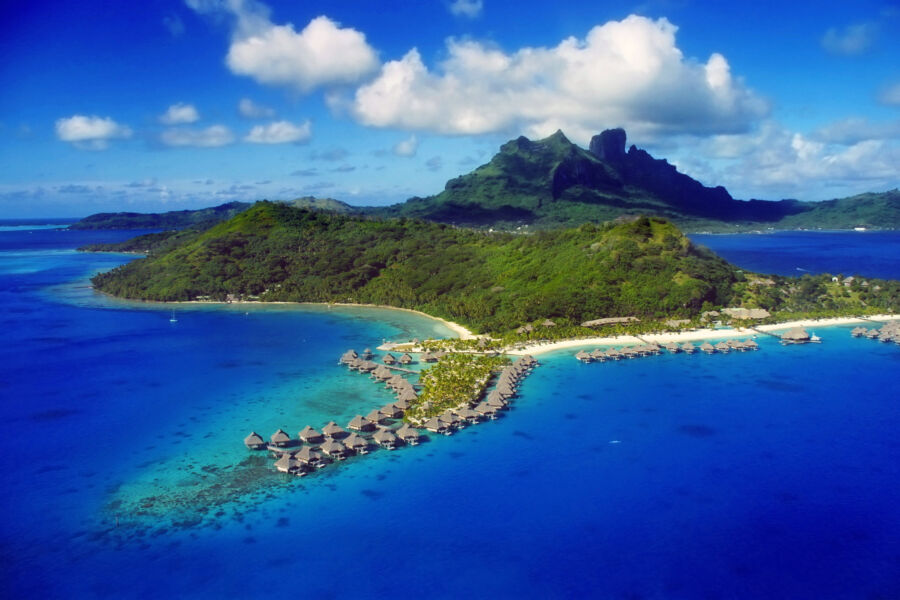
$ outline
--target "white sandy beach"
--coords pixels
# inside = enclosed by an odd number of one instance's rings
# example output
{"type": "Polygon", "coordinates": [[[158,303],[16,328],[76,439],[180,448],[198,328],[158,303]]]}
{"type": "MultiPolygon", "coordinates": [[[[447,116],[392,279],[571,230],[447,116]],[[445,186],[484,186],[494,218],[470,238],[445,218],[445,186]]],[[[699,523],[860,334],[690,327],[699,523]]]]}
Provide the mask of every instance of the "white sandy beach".
{"type": "Polygon", "coordinates": [[[872,315],[864,318],[848,317],[800,320],[768,325],[761,325],[754,329],[729,328],[715,329],[700,329],[675,333],[646,334],[639,337],[624,335],[622,336],[583,338],[531,344],[506,352],[512,355],[541,354],[569,348],[577,348],[603,346],[633,345],[648,342],[662,343],[675,342],[680,343],[690,341],[719,339],[724,338],[745,338],[758,335],[758,331],[769,332],[784,330],[796,327],[802,327],[812,330],[816,328],[862,323],[881,322],[900,319],[900,315],[872,315]]]}

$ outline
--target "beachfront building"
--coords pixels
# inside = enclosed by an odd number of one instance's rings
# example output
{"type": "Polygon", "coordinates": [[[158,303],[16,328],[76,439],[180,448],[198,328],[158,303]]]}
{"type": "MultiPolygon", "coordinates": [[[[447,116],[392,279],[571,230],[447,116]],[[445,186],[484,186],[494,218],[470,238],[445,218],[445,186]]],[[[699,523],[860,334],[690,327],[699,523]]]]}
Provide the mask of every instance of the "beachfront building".
{"type": "Polygon", "coordinates": [[[812,340],[810,335],[803,327],[795,327],[782,334],[781,337],[782,341],[786,343],[803,343],[812,340]]]}
{"type": "Polygon", "coordinates": [[[493,406],[485,402],[481,402],[473,409],[476,413],[482,415],[482,416],[491,420],[495,420],[496,418],[497,409],[493,406]]]}
{"type": "Polygon", "coordinates": [[[433,417],[429,419],[424,423],[424,428],[431,432],[441,434],[447,434],[448,429],[449,429],[447,424],[437,417],[433,417]]]}
{"type": "Polygon", "coordinates": [[[263,438],[259,434],[255,432],[251,432],[244,440],[244,444],[250,449],[255,450],[261,449],[265,447],[265,443],[263,438]]]}

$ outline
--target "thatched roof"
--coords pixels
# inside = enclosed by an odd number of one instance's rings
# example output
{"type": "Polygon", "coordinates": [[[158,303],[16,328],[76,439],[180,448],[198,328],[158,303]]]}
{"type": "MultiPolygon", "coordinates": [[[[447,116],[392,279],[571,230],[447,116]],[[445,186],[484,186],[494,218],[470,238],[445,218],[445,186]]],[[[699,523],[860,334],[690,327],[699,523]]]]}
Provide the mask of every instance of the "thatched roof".
{"type": "Polygon", "coordinates": [[[588,362],[592,360],[592,356],[590,354],[583,350],[581,350],[575,354],[575,358],[583,362],[588,362]]]}
{"type": "Polygon", "coordinates": [[[396,360],[396,359],[392,354],[389,353],[385,354],[382,360],[384,364],[392,364],[397,361],[396,360]]]}
{"type": "Polygon", "coordinates": [[[283,429],[278,429],[271,437],[270,439],[272,443],[278,445],[282,445],[287,443],[291,441],[290,436],[283,429]]]}
{"type": "Polygon", "coordinates": [[[364,417],[360,415],[356,415],[348,424],[348,428],[356,430],[364,430],[373,426],[370,421],[364,417]]]}
{"type": "Polygon", "coordinates": [[[389,444],[396,443],[397,437],[393,432],[387,429],[378,429],[373,436],[374,441],[380,444],[389,444]]]}
{"type": "Polygon", "coordinates": [[[404,424],[401,428],[397,430],[396,434],[399,438],[404,440],[404,441],[412,439],[418,440],[421,437],[418,431],[407,424],[404,424]]]}
{"type": "Polygon", "coordinates": [[[399,358],[399,362],[402,364],[408,364],[414,361],[412,357],[409,353],[405,353],[399,358]]]}
{"type": "Polygon", "coordinates": [[[406,388],[400,391],[398,398],[399,401],[410,402],[417,400],[418,396],[414,389],[411,386],[410,388],[406,388]]]}
{"type": "Polygon", "coordinates": [[[288,472],[297,465],[296,464],[295,461],[291,458],[289,454],[284,454],[277,460],[276,460],[274,464],[277,470],[281,472],[288,472]]]}
{"type": "Polygon", "coordinates": [[[346,447],[353,449],[364,447],[368,445],[368,441],[364,438],[355,433],[351,433],[343,442],[346,447]]]}
{"type": "Polygon", "coordinates": [[[433,417],[425,422],[424,427],[430,431],[441,431],[447,428],[447,424],[442,421],[436,417],[433,417]]]}
{"type": "Polygon", "coordinates": [[[265,444],[264,440],[259,434],[255,432],[251,432],[244,440],[245,445],[251,448],[261,446],[265,444]]]}
{"type": "Polygon", "coordinates": [[[782,334],[781,338],[784,340],[793,341],[805,341],[810,339],[810,335],[804,328],[800,327],[795,327],[782,334]]]}
{"type": "Polygon", "coordinates": [[[555,322],[554,322],[548,318],[544,320],[541,324],[541,326],[549,328],[551,327],[555,327],[556,326],[555,322]]]}
{"type": "Polygon", "coordinates": [[[345,430],[338,425],[334,421],[330,421],[323,429],[323,433],[328,436],[332,437],[346,433],[345,430]]]}
{"type": "Polygon", "coordinates": [[[318,440],[320,440],[324,437],[320,433],[310,426],[306,426],[299,434],[300,439],[308,443],[318,440]]]}
{"type": "Polygon", "coordinates": [[[328,455],[340,455],[346,453],[346,448],[341,442],[330,440],[326,442],[321,446],[321,451],[328,455]]]}
{"type": "Polygon", "coordinates": [[[365,417],[368,421],[373,423],[377,423],[383,420],[386,416],[378,409],[374,409],[365,417]]]}
{"type": "Polygon", "coordinates": [[[379,411],[388,418],[399,418],[402,414],[403,411],[396,406],[394,403],[383,406],[379,411]]]}
{"type": "Polygon", "coordinates": [[[315,462],[321,460],[321,454],[309,446],[303,446],[294,456],[294,458],[300,461],[308,463],[315,462]]]}

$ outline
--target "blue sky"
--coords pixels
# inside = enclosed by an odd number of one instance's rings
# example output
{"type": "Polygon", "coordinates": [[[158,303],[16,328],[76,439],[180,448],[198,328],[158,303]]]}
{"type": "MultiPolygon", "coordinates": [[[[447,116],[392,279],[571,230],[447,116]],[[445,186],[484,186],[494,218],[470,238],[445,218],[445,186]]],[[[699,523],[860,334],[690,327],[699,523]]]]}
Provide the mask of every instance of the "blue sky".
{"type": "Polygon", "coordinates": [[[542,137],[560,128],[579,145],[606,127],[625,127],[632,142],[709,185],[725,185],[735,197],[822,199],[898,187],[900,158],[900,5],[894,1],[717,3],[665,0],[631,3],[594,1],[557,3],[527,0],[344,1],[150,0],[139,2],[84,0],[69,3],[13,1],[0,4],[0,217],[79,216],[100,211],[155,211],[208,206],[232,200],[285,199],[306,195],[334,197],[353,204],[387,204],[440,191],[447,180],[486,162],[502,142],[516,136],[542,137]]]}

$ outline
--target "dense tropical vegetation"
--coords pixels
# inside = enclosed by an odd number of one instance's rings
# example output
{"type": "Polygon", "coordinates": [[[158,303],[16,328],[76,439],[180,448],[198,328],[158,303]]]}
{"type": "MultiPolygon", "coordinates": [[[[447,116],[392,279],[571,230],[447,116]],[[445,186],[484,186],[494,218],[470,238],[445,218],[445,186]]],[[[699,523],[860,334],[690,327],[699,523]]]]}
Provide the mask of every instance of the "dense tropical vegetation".
{"type": "Polygon", "coordinates": [[[477,354],[465,354],[453,353],[445,356],[437,364],[422,371],[419,381],[422,387],[418,397],[405,412],[404,420],[419,424],[431,417],[439,415],[449,409],[454,409],[471,404],[482,396],[494,373],[510,362],[506,357],[477,354]]]}
{"type": "Polygon", "coordinates": [[[705,305],[727,305],[742,274],[713,253],[695,246],[669,222],[643,217],[630,222],[521,235],[482,232],[411,220],[375,220],[299,209],[279,203],[263,202],[179,245],[94,277],[96,288],[121,297],[163,301],[237,298],[276,301],[349,302],[383,304],[417,309],[467,324],[479,330],[503,331],[540,318],[557,318],[562,326],[609,315],[667,316],[696,314],[705,305]]]}

